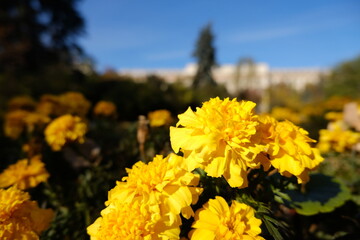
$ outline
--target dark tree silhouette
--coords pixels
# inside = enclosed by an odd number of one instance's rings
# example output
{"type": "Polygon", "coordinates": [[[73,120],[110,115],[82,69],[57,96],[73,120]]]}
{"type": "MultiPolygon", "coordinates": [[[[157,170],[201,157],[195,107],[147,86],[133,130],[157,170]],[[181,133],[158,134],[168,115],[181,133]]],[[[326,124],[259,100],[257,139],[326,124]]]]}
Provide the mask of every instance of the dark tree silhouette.
{"type": "Polygon", "coordinates": [[[0,0],[0,72],[12,73],[21,72],[33,72],[49,64],[59,63],[66,64],[70,64],[75,53],[81,53],[81,48],[75,43],[75,37],[83,32],[84,22],[76,8],[76,4],[79,0],[0,0]]]}
{"type": "Polygon", "coordinates": [[[211,28],[211,23],[206,26],[201,30],[199,38],[196,44],[196,47],[193,55],[197,60],[198,67],[197,72],[194,78],[193,85],[196,88],[211,85],[215,86],[216,84],[213,78],[212,73],[212,68],[216,65],[215,54],[215,48],[213,44],[214,37],[211,28]]]}

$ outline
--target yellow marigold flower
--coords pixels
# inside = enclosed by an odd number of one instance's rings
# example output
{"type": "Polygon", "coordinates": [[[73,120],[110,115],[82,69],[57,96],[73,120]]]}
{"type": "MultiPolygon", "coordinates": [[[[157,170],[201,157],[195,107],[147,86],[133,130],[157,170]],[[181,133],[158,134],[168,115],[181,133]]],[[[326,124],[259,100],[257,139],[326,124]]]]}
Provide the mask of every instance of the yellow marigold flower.
{"type": "Polygon", "coordinates": [[[184,113],[179,115],[179,121],[175,127],[170,127],[170,138],[172,147],[175,152],[182,151],[187,162],[189,171],[197,168],[201,168],[205,170],[209,176],[216,177],[224,176],[231,187],[247,187],[247,169],[257,167],[258,163],[256,157],[263,149],[263,147],[250,139],[257,134],[258,116],[253,113],[254,108],[256,104],[250,101],[242,101],[238,102],[236,99],[230,100],[227,98],[221,101],[218,97],[206,102],[194,112],[190,108],[184,113]]]}
{"type": "Polygon", "coordinates": [[[289,108],[285,107],[274,107],[271,112],[271,116],[275,118],[277,120],[288,120],[296,124],[298,124],[302,122],[302,120],[300,114],[289,108]]]}
{"type": "Polygon", "coordinates": [[[84,136],[87,130],[87,125],[82,121],[80,117],[69,115],[64,115],[57,118],[50,123],[45,130],[45,137],[47,142],[51,147],[55,151],[59,151],[66,143],[71,142],[75,142],[84,143],[84,136]]]}
{"type": "Polygon", "coordinates": [[[20,109],[25,110],[33,110],[36,104],[34,100],[29,96],[25,96],[27,95],[23,96],[17,96],[11,99],[10,100],[8,103],[8,107],[9,111],[18,110],[20,109]]]}
{"type": "Polygon", "coordinates": [[[297,177],[299,183],[307,182],[309,180],[308,171],[315,169],[323,160],[318,149],[311,147],[310,144],[316,141],[308,137],[308,132],[288,121],[283,122],[273,122],[275,125],[272,131],[274,131],[271,135],[267,142],[268,146],[267,152],[271,165],[278,169],[279,173],[287,177],[293,175],[297,177]]]}
{"type": "Polygon", "coordinates": [[[41,209],[35,201],[31,201],[29,194],[20,190],[15,187],[12,187],[8,189],[0,189],[0,239],[15,239],[38,240],[41,233],[48,228],[51,221],[54,215],[53,211],[50,209],[41,209]]]}
{"type": "Polygon", "coordinates": [[[44,182],[49,178],[49,174],[45,168],[44,163],[40,160],[40,156],[38,155],[30,159],[31,160],[25,159],[20,160],[16,163],[11,165],[0,174],[0,188],[8,187],[14,185],[18,188],[23,190],[26,189],[36,187],[39,183],[44,182]]]}
{"type": "Polygon", "coordinates": [[[168,110],[162,109],[160,110],[153,111],[149,113],[148,114],[148,118],[150,122],[150,126],[153,127],[158,127],[166,125],[170,125],[172,122],[172,118],[171,114],[168,110]]]}
{"type": "Polygon", "coordinates": [[[161,201],[163,205],[164,214],[171,214],[175,219],[181,212],[184,217],[189,218],[193,215],[193,211],[190,205],[196,203],[202,190],[201,188],[196,187],[199,182],[199,175],[194,174],[186,170],[183,165],[183,158],[174,154],[171,154],[165,158],[160,155],[154,157],[153,161],[146,164],[140,161],[135,164],[132,169],[127,169],[128,177],[124,177],[122,180],[127,182],[117,182],[117,186],[109,192],[109,201],[106,203],[109,204],[114,201],[129,202],[133,201],[134,198],[140,196],[145,199],[145,202],[149,202],[149,204],[154,204],[161,201]]]}
{"type": "Polygon", "coordinates": [[[25,128],[25,124],[24,120],[28,114],[29,113],[28,111],[20,110],[17,110],[10,112],[5,115],[4,128],[4,135],[13,139],[17,139],[21,134],[25,128]]]}
{"type": "Polygon", "coordinates": [[[226,201],[220,196],[216,196],[215,199],[211,199],[200,209],[195,213],[195,221],[192,226],[195,230],[190,233],[190,239],[195,240],[220,240],[224,239],[245,240],[251,240],[264,239],[259,235],[261,232],[261,221],[254,216],[255,212],[254,209],[247,205],[233,200],[231,206],[229,207],[226,201]]]}
{"type": "Polygon", "coordinates": [[[336,123],[334,123],[330,125],[330,129],[321,129],[319,133],[320,133],[319,142],[317,146],[320,150],[321,152],[325,153],[331,151],[339,152],[343,152],[351,150],[356,144],[360,142],[360,133],[349,130],[344,129],[341,125],[335,122],[336,123]]]}
{"type": "Polygon", "coordinates": [[[63,114],[70,114],[79,115],[79,116],[83,117],[87,114],[89,109],[91,105],[89,101],[84,97],[84,95],[78,92],[67,92],[59,96],[60,102],[63,109],[62,115],[63,114]]]}
{"type": "Polygon", "coordinates": [[[47,116],[34,112],[32,112],[28,114],[24,120],[27,128],[28,133],[29,132],[33,132],[36,127],[42,127],[49,122],[50,122],[50,118],[47,116]]]}
{"type": "Polygon", "coordinates": [[[118,201],[113,202],[101,212],[101,216],[91,225],[86,229],[89,235],[91,240],[115,240],[119,239],[123,240],[140,240],[144,239],[146,240],[161,239],[165,240],[170,239],[179,239],[180,229],[180,223],[178,222],[168,225],[164,223],[169,223],[168,217],[161,214],[161,205],[152,205],[146,202],[143,202],[138,199],[133,199],[133,201],[126,202],[118,201]]]}
{"type": "Polygon", "coordinates": [[[27,130],[27,132],[33,132],[36,127],[41,127],[43,126],[51,120],[48,117],[38,113],[34,112],[30,112],[22,110],[15,110],[10,112],[5,115],[5,120],[4,127],[5,135],[13,139],[17,139],[21,134],[23,131],[27,130]]]}
{"type": "Polygon", "coordinates": [[[96,115],[107,116],[105,117],[114,116],[116,113],[116,106],[114,103],[107,101],[99,101],[95,106],[93,112],[94,110],[94,114],[96,115]]]}
{"type": "Polygon", "coordinates": [[[49,116],[52,115],[57,116],[62,115],[63,110],[62,109],[60,99],[59,97],[54,95],[49,94],[46,94],[42,95],[36,107],[36,112],[49,116]]]}

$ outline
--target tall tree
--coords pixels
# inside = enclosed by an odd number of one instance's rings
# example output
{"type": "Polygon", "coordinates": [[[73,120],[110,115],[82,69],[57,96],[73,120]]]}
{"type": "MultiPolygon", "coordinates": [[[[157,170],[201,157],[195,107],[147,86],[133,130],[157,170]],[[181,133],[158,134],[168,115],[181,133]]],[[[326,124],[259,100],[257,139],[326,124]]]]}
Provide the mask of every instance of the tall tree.
{"type": "Polygon", "coordinates": [[[193,85],[195,88],[204,86],[209,85],[217,85],[213,78],[212,73],[212,68],[216,65],[215,52],[215,48],[213,44],[214,37],[212,31],[211,24],[209,24],[203,28],[200,33],[196,46],[195,50],[192,55],[197,59],[197,63],[198,67],[197,72],[194,78],[193,85]]]}
{"type": "Polygon", "coordinates": [[[75,37],[83,32],[84,22],[76,8],[76,4],[79,0],[0,0],[0,72],[12,73],[25,72],[33,72],[46,65],[56,63],[71,63],[74,52],[80,52],[80,47],[76,44],[75,37]]]}

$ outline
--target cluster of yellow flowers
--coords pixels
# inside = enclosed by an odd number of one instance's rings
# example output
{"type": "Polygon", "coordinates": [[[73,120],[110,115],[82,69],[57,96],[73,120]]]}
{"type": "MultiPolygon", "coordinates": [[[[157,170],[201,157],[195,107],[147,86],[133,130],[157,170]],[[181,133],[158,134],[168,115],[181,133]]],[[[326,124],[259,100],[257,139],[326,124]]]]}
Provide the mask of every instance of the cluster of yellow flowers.
{"type": "Polygon", "coordinates": [[[116,114],[116,106],[114,103],[107,101],[99,101],[95,106],[93,110],[94,114],[99,116],[103,116],[108,117],[117,115],[116,114]]]}
{"type": "Polygon", "coordinates": [[[50,118],[44,115],[35,112],[31,112],[20,109],[8,112],[5,116],[4,127],[4,131],[5,135],[9,137],[9,138],[16,139],[26,130],[26,132],[31,133],[33,132],[36,127],[40,128],[44,126],[49,122],[50,122],[50,118]]]}
{"type": "Polygon", "coordinates": [[[24,159],[20,160],[16,163],[11,165],[0,174],[0,188],[5,188],[11,186],[15,186],[19,189],[25,190],[26,189],[36,187],[39,183],[44,182],[49,178],[49,174],[45,168],[45,166],[41,159],[40,155],[32,157],[29,161],[29,159],[24,159]]]}
{"type": "Polygon", "coordinates": [[[184,167],[184,163],[183,158],[174,154],[164,157],[158,154],[152,161],[147,164],[140,162],[136,163],[132,169],[127,169],[128,176],[123,178],[109,193],[109,200],[105,203],[107,207],[101,212],[101,217],[96,220],[92,225],[88,227],[88,232],[92,240],[109,239],[179,239],[181,220],[180,213],[186,218],[190,218],[194,214],[190,205],[196,203],[200,194],[203,190],[197,186],[199,182],[199,176],[187,171],[184,167]]]}
{"type": "MultiPolygon", "coordinates": [[[[37,103],[29,97],[25,96],[14,97],[8,104],[8,111],[5,116],[4,127],[4,132],[7,137],[14,139],[19,138],[24,132],[31,133],[36,132],[41,133],[44,131],[46,141],[54,151],[59,151],[66,143],[73,142],[83,143],[85,134],[87,130],[87,125],[84,120],[90,108],[90,102],[81,93],[75,92],[68,92],[58,95],[54,95],[46,94],[41,97],[39,102],[37,103]]],[[[104,101],[99,101],[94,108],[94,114],[108,117],[116,115],[116,106],[112,102],[104,101]]]]}
{"type": "Polygon", "coordinates": [[[16,97],[9,101],[8,107],[8,111],[5,116],[4,127],[4,132],[7,137],[14,139],[18,139],[23,132],[31,133],[36,129],[42,131],[45,126],[51,121],[51,117],[61,116],[67,114],[71,114],[83,117],[87,114],[91,103],[80,93],[74,92],[67,92],[58,96],[52,95],[43,95],[38,103],[37,103],[29,97],[23,96],[16,97]]]}
{"type": "Polygon", "coordinates": [[[77,92],[68,92],[58,95],[45,94],[41,97],[39,102],[37,105],[36,110],[44,115],[59,116],[66,114],[72,114],[84,117],[88,112],[91,104],[81,93],[77,92]]]}
{"type": "Polygon", "coordinates": [[[184,113],[179,115],[179,121],[176,126],[170,128],[170,136],[172,147],[175,152],[182,152],[189,171],[199,168],[204,169],[210,177],[224,177],[231,187],[247,187],[247,174],[249,169],[258,168],[262,165],[266,169],[272,166],[285,176],[296,176],[299,183],[306,182],[308,178],[308,171],[315,169],[323,160],[318,150],[310,145],[314,140],[310,139],[307,132],[288,121],[280,122],[269,116],[259,116],[254,113],[255,103],[248,101],[242,101],[214,98],[203,104],[202,108],[197,108],[195,113],[190,108],[184,113]]]}
{"type": "Polygon", "coordinates": [[[328,152],[333,151],[341,153],[344,152],[349,151],[353,148],[360,143],[360,133],[350,130],[348,125],[342,120],[342,114],[337,115],[333,114],[327,116],[329,120],[335,120],[328,124],[328,128],[320,130],[319,142],[317,146],[321,152],[325,153],[328,152]]]}
{"type": "MultiPolygon", "coordinates": [[[[280,122],[269,116],[259,116],[254,113],[255,102],[213,98],[206,102],[194,112],[190,108],[184,113],[179,115],[179,121],[175,127],[170,127],[170,137],[172,148],[176,153],[181,152],[182,157],[171,153],[166,159],[160,155],[156,156],[153,161],[147,164],[140,162],[136,163],[132,169],[127,169],[128,176],[123,178],[109,193],[109,198],[101,215],[87,230],[92,240],[109,239],[179,239],[181,221],[180,214],[186,218],[195,217],[189,237],[193,239],[261,239],[261,221],[255,217],[255,210],[245,204],[233,200],[230,206],[220,195],[210,200],[194,213],[191,206],[197,202],[202,190],[199,186],[199,176],[192,172],[197,168],[202,168],[210,177],[224,177],[231,187],[245,188],[248,184],[247,175],[250,169],[263,167],[267,171],[272,166],[285,176],[296,176],[299,183],[308,182],[308,171],[315,169],[323,159],[317,149],[311,146],[314,141],[308,137],[308,132],[287,121],[280,122]]],[[[163,114],[159,112],[151,117],[159,116],[163,114]]]]}
{"type": "Polygon", "coordinates": [[[41,209],[35,201],[31,201],[29,194],[20,190],[15,187],[12,187],[7,189],[0,189],[0,239],[15,239],[38,240],[41,233],[48,228],[51,221],[54,215],[53,211],[50,209],[41,209]]]}

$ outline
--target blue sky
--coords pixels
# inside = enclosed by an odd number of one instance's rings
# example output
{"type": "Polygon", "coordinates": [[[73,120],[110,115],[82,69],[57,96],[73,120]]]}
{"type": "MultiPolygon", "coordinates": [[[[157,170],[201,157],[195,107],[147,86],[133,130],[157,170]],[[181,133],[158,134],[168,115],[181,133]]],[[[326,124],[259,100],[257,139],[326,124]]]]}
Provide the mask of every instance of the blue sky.
{"type": "Polygon", "coordinates": [[[216,58],[219,64],[235,64],[241,57],[251,57],[258,62],[267,62],[272,68],[289,67],[314,67],[329,68],[342,61],[350,59],[360,55],[360,0],[304,0],[300,1],[258,0],[249,1],[233,0],[197,0],[193,1],[187,0],[178,1],[170,0],[84,0],[79,3],[79,9],[86,21],[86,34],[80,39],[80,43],[88,54],[94,58],[98,70],[102,71],[107,68],[119,69],[144,68],[183,68],[187,63],[197,61],[191,56],[200,31],[210,21],[215,36],[216,58]]]}

